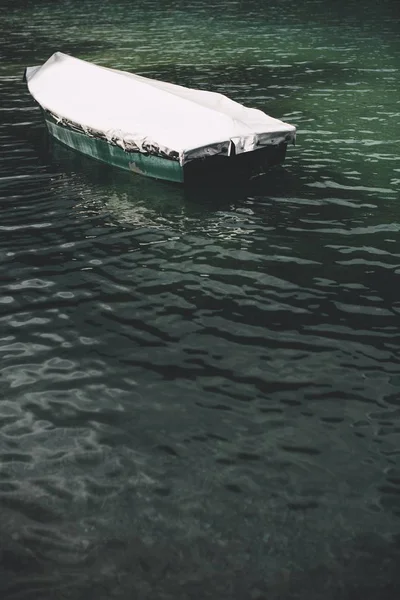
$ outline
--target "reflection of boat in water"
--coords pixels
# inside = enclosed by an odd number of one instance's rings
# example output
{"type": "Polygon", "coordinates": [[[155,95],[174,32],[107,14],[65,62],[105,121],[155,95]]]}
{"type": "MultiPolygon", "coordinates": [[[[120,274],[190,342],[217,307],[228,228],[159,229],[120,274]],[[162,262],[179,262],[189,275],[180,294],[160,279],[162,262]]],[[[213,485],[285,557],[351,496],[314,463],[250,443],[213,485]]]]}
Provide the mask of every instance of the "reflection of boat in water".
{"type": "Polygon", "coordinates": [[[241,171],[247,176],[284,161],[288,143],[294,143],[296,132],[295,127],[267,115],[259,110],[245,107],[221,94],[192,89],[98,66],[57,52],[43,66],[26,68],[26,78],[29,90],[42,109],[49,132],[59,141],[82,153],[112,165],[155,178],[178,182],[212,176],[231,175],[241,171]]]}
{"type": "Polygon", "coordinates": [[[76,216],[87,217],[99,217],[104,226],[119,227],[156,234],[156,239],[164,240],[187,233],[200,234],[208,237],[233,238],[241,235],[241,227],[249,227],[251,219],[246,211],[248,186],[204,186],[188,188],[146,178],[137,178],[134,186],[129,172],[112,169],[98,162],[77,154],[66,147],[56,143],[50,138],[44,162],[51,161],[57,171],[63,173],[57,184],[65,189],[65,195],[73,198],[73,211],[76,216]]]}

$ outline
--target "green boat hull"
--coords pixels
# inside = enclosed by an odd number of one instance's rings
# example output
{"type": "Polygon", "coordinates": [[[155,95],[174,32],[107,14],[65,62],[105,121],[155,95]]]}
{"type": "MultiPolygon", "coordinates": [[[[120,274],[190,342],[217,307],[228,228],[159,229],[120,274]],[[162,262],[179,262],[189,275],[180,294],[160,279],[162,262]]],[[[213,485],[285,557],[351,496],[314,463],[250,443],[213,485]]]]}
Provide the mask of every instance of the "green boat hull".
{"type": "Polygon", "coordinates": [[[268,147],[230,157],[218,156],[203,159],[195,160],[182,167],[178,161],[159,156],[134,152],[128,152],[102,138],[88,135],[82,132],[57,123],[49,114],[44,113],[45,120],[49,133],[59,142],[81,153],[108,164],[140,175],[172,182],[190,184],[223,182],[246,179],[255,175],[264,173],[272,166],[284,162],[287,147],[286,143],[268,147]]]}
{"type": "Polygon", "coordinates": [[[46,123],[49,133],[60,142],[77,151],[108,164],[114,166],[139,174],[168,181],[182,183],[184,179],[184,172],[179,162],[161,157],[152,155],[147,155],[136,152],[127,152],[118,146],[110,144],[104,139],[89,136],[56,123],[46,117],[46,123]]]}

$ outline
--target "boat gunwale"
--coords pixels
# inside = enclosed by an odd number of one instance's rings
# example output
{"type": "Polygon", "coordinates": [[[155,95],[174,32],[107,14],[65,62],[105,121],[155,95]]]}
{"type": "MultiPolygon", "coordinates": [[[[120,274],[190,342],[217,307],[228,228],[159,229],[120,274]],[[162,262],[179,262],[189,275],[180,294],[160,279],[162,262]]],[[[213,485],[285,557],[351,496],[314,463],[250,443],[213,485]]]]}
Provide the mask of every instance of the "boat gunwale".
{"type": "Polygon", "coordinates": [[[128,146],[125,144],[118,143],[115,139],[109,137],[103,132],[85,126],[63,117],[59,117],[51,111],[39,105],[44,115],[45,120],[49,120],[57,125],[65,128],[85,135],[90,138],[94,138],[102,140],[108,143],[109,145],[118,147],[128,154],[141,154],[145,156],[154,156],[179,163],[179,154],[176,152],[168,154],[159,149],[159,151],[150,151],[156,147],[148,147],[146,152],[141,151],[138,146],[134,145],[128,146]]]}

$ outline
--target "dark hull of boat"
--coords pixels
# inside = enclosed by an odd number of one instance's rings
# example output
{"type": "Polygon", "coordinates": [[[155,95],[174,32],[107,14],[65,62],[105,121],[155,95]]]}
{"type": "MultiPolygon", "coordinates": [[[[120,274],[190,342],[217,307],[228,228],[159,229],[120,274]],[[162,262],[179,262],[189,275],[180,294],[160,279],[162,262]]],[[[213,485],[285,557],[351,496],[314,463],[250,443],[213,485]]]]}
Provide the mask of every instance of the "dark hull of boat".
{"type": "Polygon", "coordinates": [[[87,134],[59,123],[48,113],[43,111],[45,120],[49,133],[57,140],[67,146],[81,153],[113,166],[139,174],[154,178],[178,183],[193,184],[231,181],[237,179],[247,179],[259,174],[264,174],[270,167],[283,163],[286,154],[287,143],[265,147],[257,150],[227,157],[217,155],[210,157],[193,160],[182,167],[179,162],[165,157],[126,151],[118,145],[111,144],[102,138],[87,134]]]}

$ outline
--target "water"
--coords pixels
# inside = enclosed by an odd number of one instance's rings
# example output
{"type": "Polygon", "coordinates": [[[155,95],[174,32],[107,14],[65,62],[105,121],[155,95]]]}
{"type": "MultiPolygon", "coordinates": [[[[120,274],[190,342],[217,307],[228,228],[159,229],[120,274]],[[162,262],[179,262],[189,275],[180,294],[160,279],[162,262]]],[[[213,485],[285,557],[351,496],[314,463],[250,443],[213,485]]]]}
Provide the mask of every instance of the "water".
{"type": "Polygon", "coordinates": [[[122,2],[2,2],[0,61],[0,284],[0,592],[3,600],[235,598],[239,599],[396,598],[400,590],[400,419],[399,244],[400,40],[394,2],[266,2],[122,2]],[[24,66],[41,63],[58,49],[92,61],[191,86],[216,90],[298,126],[298,146],[289,149],[285,165],[239,190],[190,190],[114,171],[48,142],[40,115],[21,80],[24,66]]]}

